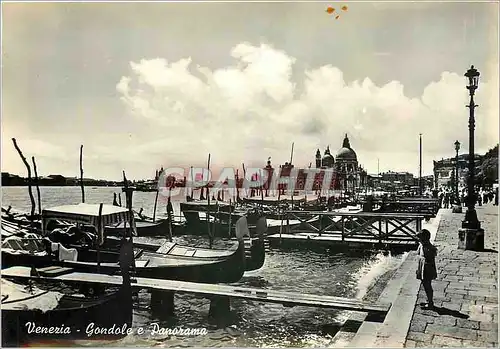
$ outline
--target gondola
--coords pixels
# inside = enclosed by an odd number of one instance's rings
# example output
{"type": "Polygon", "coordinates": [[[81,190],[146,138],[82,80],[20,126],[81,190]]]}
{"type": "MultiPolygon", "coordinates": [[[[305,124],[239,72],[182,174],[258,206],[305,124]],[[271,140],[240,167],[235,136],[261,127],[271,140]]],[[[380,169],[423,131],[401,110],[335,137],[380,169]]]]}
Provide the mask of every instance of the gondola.
{"type": "Polygon", "coordinates": [[[185,218],[187,225],[200,224],[199,212],[214,212],[218,211],[227,212],[231,212],[235,210],[235,205],[224,202],[214,201],[209,204],[209,200],[199,200],[195,201],[181,202],[180,205],[180,210],[183,214],[185,218]]]}
{"type": "MultiPolygon", "coordinates": [[[[265,261],[266,249],[266,243],[264,237],[255,237],[244,241],[245,245],[245,271],[251,271],[259,269],[262,267],[265,261]]],[[[182,248],[191,248],[172,242],[166,242],[163,244],[134,242],[134,248],[138,249],[142,249],[145,251],[154,252],[162,254],[166,251],[169,251],[170,255],[175,254],[179,255],[183,249],[172,248],[172,246],[178,246],[182,248]]],[[[227,250],[202,248],[197,247],[198,253],[198,257],[202,258],[219,256],[220,257],[227,256],[229,252],[227,250]]],[[[109,237],[105,242],[104,246],[109,249],[113,250],[117,250],[119,245],[118,246],[120,239],[109,237]]]]}
{"type": "MultiPolygon", "coordinates": [[[[242,238],[225,251],[208,250],[182,246],[174,246],[169,250],[161,253],[135,249],[135,275],[143,277],[198,282],[214,283],[221,282],[234,282],[239,281],[245,271],[245,250],[242,238]]],[[[44,266],[49,263],[72,268],[76,271],[114,274],[119,273],[118,252],[83,244],[69,249],[59,243],[47,242],[45,248],[46,255],[42,255],[41,237],[36,245],[29,250],[25,249],[26,239],[20,238],[22,243],[11,242],[8,246],[6,241],[2,246],[2,267],[17,265],[22,261],[26,265],[44,266]]],[[[44,230],[43,235],[47,235],[46,227],[51,219],[57,219],[88,224],[102,230],[98,234],[100,242],[104,240],[103,226],[120,222],[129,222],[134,227],[133,217],[127,209],[109,205],[98,205],[81,204],[64,206],[43,210],[42,217],[44,230]]]]}
{"type": "MultiPolygon", "coordinates": [[[[240,280],[246,270],[245,263],[245,251],[243,242],[236,242],[227,250],[204,249],[179,246],[174,243],[163,247],[163,251],[155,252],[135,248],[134,251],[136,275],[142,277],[197,282],[215,283],[222,282],[235,282],[240,280]]],[[[13,237],[2,242],[2,268],[20,265],[42,267],[53,265],[72,268],[76,271],[98,273],[115,274],[119,272],[118,251],[100,250],[83,246],[75,246],[69,249],[59,243],[52,243],[41,238],[27,238],[13,237]],[[54,250],[49,251],[47,244],[54,250]]]]}
{"type": "MultiPolygon", "coordinates": [[[[2,278],[2,300],[1,304],[2,322],[2,347],[15,347],[39,341],[46,344],[48,340],[67,340],[88,339],[87,330],[89,325],[98,328],[126,327],[130,328],[132,321],[132,296],[129,287],[122,287],[116,291],[112,291],[102,295],[90,297],[66,295],[56,291],[46,291],[36,288],[29,291],[24,285],[2,278]]],[[[108,335],[99,337],[99,339],[115,339],[124,336],[124,334],[115,332],[108,335]]]]}
{"type": "MultiPolygon", "coordinates": [[[[220,249],[196,248],[197,252],[191,256],[186,255],[185,251],[192,251],[193,247],[170,242],[163,245],[149,242],[145,243],[134,241],[133,245],[136,251],[142,250],[149,252],[157,253],[169,258],[181,257],[184,259],[191,259],[199,261],[203,260],[212,262],[216,259],[228,258],[233,253],[234,247],[234,242],[231,249],[220,249]],[[169,246],[168,251],[164,246],[169,246]]],[[[50,231],[47,236],[52,242],[60,243],[66,248],[75,248],[82,251],[88,255],[82,246],[89,246],[94,244],[95,236],[85,231],[88,226],[82,226],[80,230],[70,223],[57,220],[59,228],[50,231]]],[[[265,258],[265,249],[264,242],[259,242],[259,237],[245,240],[245,271],[249,271],[259,269],[263,265],[265,258]]],[[[20,237],[27,237],[36,238],[36,234],[30,234],[27,228],[19,227],[15,223],[3,221],[2,234],[5,238],[14,234],[20,237]]],[[[3,260],[4,265],[13,265],[16,261],[22,265],[27,265],[32,256],[33,251],[24,255],[17,252],[13,256],[11,247],[7,250],[3,260]]],[[[120,248],[121,238],[117,236],[106,234],[104,242],[101,246],[101,250],[111,250],[116,252],[120,248]]],[[[39,256],[45,252],[42,246],[41,250],[37,252],[39,259],[44,264],[52,260],[50,256],[39,256]]],[[[36,243],[36,240],[24,240],[24,243],[27,247],[36,243]]],[[[19,251],[23,248],[15,247],[19,251]]],[[[121,226],[126,227],[122,221],[121,226]]],[[[41,239],[38,244],[42,245],[41,239]]],[[[260,232],[257,236],[263,235],[260,232]]],[[[124,228],[121,234],[126,230],[124,228]]],[[[49,225],[54,221],[50,221],[49,225]]]]}

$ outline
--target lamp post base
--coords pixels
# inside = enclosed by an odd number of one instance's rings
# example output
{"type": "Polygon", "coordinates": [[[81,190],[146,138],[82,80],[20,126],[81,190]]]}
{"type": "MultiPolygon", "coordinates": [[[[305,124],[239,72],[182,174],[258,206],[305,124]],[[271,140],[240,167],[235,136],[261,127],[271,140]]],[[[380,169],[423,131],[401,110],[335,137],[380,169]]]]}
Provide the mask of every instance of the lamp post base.
{"type": "Polygon", "coordinates": [[[459,228],[458,233],[459,237],[458,248],[463,250],[484,251],[484,230],[481,228],[474,229],[466,228],[459,228]]]}

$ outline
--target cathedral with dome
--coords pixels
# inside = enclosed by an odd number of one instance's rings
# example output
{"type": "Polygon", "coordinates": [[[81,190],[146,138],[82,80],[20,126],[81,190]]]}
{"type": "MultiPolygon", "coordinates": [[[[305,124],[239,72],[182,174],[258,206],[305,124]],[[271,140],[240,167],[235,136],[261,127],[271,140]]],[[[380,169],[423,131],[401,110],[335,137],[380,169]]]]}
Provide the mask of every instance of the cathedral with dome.
{"type": "MultiPolygon", "coordinates": [[[[327,147],[322,157],[319,148],[316,153],[316,169],[323,170],[333,170],[333,174],[331,181],[327,190],[340,190],[351,193],[354,193],[357,188],[365,186],[367,182],[367,172],[359,165],[356,152],[352,148],[348,136],[346,134],[341,147],[337,152],[335,157],[331,154],[330,147],[327,147]]],[[[303,190],[305,187],[307,176],[305,169],[298,169],[296,187],[297,190],[303,190]]],[[[313,190],[321,192],[323,185],[323,181],[326,171],[318,171],[315,176],[313,186],[313,190]]],[[[267,192],[270,187],[271,178],[274,171],[269,158],[267,164],[264,169],[268,174],[268,181],[262,186],[268,196],[267,192]]],[[[290,176],[291,171],[295,166],[290,162],[285,162],[285,164],[280,166],[279,176],[282,177],[290,176]]],[[[278,185],[280,192],[284,190],[285,184],[278,185]]],[[[309,168],[313,165],[310,163],[309,168]]]]}
{"type": "Polygon", "coordinates": [[[359,166],[356,153],[352,148],[348,136],[346,134],[341,147],[336,153],[335,158],[331,153],[330,148],[328,145],[322,157],[321,152],[317,149],[315,158],[316,162],[316,169],[333,169],[336,177],[335,184],[336,189],[352,190],[356,187],[364,184],[366,177],[366,172],[359,166]]]}

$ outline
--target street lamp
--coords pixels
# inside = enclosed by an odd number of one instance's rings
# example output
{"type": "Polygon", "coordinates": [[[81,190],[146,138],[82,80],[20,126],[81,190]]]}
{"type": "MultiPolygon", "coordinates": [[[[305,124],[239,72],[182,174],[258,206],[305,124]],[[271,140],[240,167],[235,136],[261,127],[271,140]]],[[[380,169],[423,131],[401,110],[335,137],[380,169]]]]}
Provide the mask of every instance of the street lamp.
{"type": "Polygon", "coordinates": [[[475,182],[474,169],[475,171],[474,138],[474,130],[475,126],[474,111],[477,106],[474,101],[474,97],[475,91],[478,87],[480,73],[472,66],[464,75],[467,79],[468,84],[466,87],[469,91],[470,100],[467,106],[469,109],[469,144],[468,183],[467,208],[464,219],[462,222],[462,229],[459,229],[459,248],[470,250],[484,250],[484,231],[480,225],[475,208],[476,196],[474,188],[475,182]]]}
{"type": "Polygon", "coordinates": [[[458,178],[459,170],[459,164],[458,166],[459,157],[460,143],[457,139],[455,143],[454,142],[456,153],[456,159],[455,178],[455,193],[457,205],[461,205],[460,200],[460,198],[458,188],[459,176],[458,178]]]}

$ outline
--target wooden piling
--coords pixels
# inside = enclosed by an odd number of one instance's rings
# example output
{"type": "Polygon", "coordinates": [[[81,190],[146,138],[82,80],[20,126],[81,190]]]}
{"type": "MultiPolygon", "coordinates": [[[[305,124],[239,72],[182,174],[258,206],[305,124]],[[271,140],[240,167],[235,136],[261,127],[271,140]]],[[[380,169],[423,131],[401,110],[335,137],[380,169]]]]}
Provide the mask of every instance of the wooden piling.
{"type": "Polygon", "coordinates": [[[213,318],[223,318],[227,316],[230,311],[230,297],[226,296],[213,296],[211,298],[209,312],[209,316],[213,318]]]}
{"type": "MultiPolygon", "coordinates": [[[[209,184],[208,182],[206,187],[207,189],[207,204],[208,202],[207,209],[206,217],[207,221],[207,225],[209,240],[209,247],[212,248],[213,246],[213,238],[210,227],[210,199],[209,184]]],[[[211,155],[209,152],[207,166],[207,170],[210,171],[210,161],[211,155]]],[[[209,178],[210,180],[210,175],[209,178]]]]}
{"type": "Polygon", "coordinates": [[[192,165],[190,169],[190,173],[191,179],[190,177],[191,184],[190,182],[191,186],[190,195],[191,200],[193,200],[194,190],[194,180],[193,175],[194,177],[193,169],[192,165]]]}
{"type": "Polygon", "coordinates": [[[151,298],[150,303],[151,309],[154,315],[162,317],[168,317],[174,315],[175,308],[174,299],[174,292],[164,291],[160,291],[152,290],[151,293],[151,298]]]}
{"type": "Polygon", "coordinates": [[[100,256],[100,245],[103,243],[104,237],[100,235],[105,233],[103,231],[104,229],[102,220],[102,216],[103,204],[102,202],[99,207],[98,226],[98,233],[97,254],[97,270],[98,274],[100,271],[100,263],[101,265],[100,256]]]}
{"type": "Polygon", "coordinates": [[[33,226],[33,219],[35,211],[35,202],[32,190],[32,188],[31,183],[32,185],[31,169],[27,161],[22,152],[18,146],[15,138],[12,138],[13,143],[15,148],[20,156],[27,169],[28,179],[28,189],[31,205],[30,217],[31,223],[32,228],[33,226]]]}
{"type": "Polygon", "coordinates": [[[169,227],[168,225],[169,230],[169,234],[168,238],[171,243],[173,239],[172,222],[172,214],[173,208],[171,202],[171,186],[169,190],[169,195],[167,205],[167,212],[169,227]]]}
{"type": "Polygon", "coordinates": [[[229,212],[228,229],[228,237],[231,237],[231,233],[232,217],[232,211],[231,206],[232,208],[231,204],[232,206],[232,201],[230,198],[229,203],[230,207],[229,212]]]}
{"type": "Polygon", "coordinates": [[[154,204],[153,220],[153,224],[155,221],[156,213],[158,197],[159,193],[159,189],[157,189],[156,192],[154,204]]]}
{"type": "Polygon", "coordinates": [[[38,211],[39,215],[41,216],[42,211],[41,204],[41,197],[39,185],[39,180],[37,172],[37,168],[34,156],[32,156],[32,161],[34,169],[35,179],[35,184],[37,193],[38,211]]]}
{"type": "Polygon", "coordinates": [[[81,145],[80,148],[80,183],[82,195],[82,203],[85,203],[85,197],[83,179],[83,173],[84,175],[83,168],[83,145],[81,145]]]}

